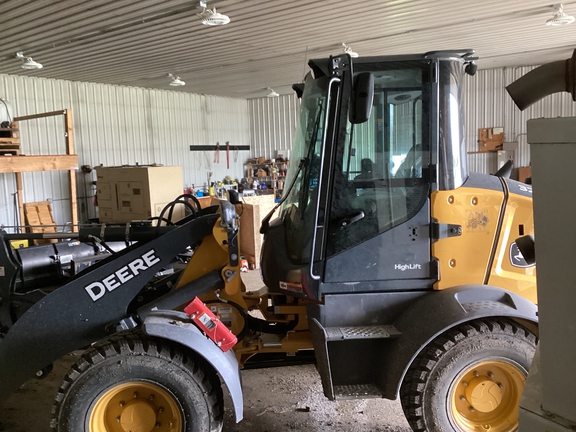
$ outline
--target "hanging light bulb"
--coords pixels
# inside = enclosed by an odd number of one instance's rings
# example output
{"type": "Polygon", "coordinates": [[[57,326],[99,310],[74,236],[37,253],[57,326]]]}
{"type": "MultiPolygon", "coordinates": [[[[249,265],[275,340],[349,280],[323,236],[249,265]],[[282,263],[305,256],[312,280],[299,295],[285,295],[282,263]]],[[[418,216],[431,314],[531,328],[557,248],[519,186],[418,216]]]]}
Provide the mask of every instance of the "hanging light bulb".
{"type": "Polygon", "coordinates": [[[268,87],[267,89],[269,93],[265,96],[271,98],[275,97],[279,97],[279,94],[272,89],[273,88],[268,87]]]}
{"type": "Polygon", "coordinates": [[[206,9],[206,1],[200,1],[200,5],[203,9],[202,13],[198,13],[197,15],[201,20],[202,24],[210,26],[219,26],[228,24],[230,22],[230,18],[226,15],[217,12],[215,7],[212,9],[206,9]]]}
{"type": "Polygon", "coordinates": [[[357,52],[353,51],[351,47],[344,43],[342,43],[343,49],[345,54],[349,54],[351,58],[358,58],[359,56],[357,52]]]}
{"type": "Polygon", "coordinates": [[[22,60],[21,68],[29,70],[38,69],[44,68],[42,67],[44,66],[40,63],[35,61],[30,57],[24,56],[23,52],[16,52],[16,57],[22,60]]]}
{"type": "Polygon", "coordinates": [[[169,85],[172,86],[184,86],[185,84],[185,82],[184,81],[180,79],[180,77],[172,75],[170,72],[168,75],[172,80],[169,85]]]}
{"type": "Polygon", "coordinates": [[[555,12],[553,13],[553,17],[546,21],[546,25],[551,26],[561,26],[573,23],[575,21],[575,17],[564,13],[563,8],[563,4],[556,4],[552,6],[555,8],[555,12]]]}

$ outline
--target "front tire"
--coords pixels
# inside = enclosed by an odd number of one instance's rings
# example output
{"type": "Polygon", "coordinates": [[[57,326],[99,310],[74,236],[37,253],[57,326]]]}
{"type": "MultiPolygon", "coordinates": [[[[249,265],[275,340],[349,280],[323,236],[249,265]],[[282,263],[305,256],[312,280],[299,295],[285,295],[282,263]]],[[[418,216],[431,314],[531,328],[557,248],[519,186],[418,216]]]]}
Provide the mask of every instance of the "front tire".
{"type": "Polygon", "coordinates": [[[414,431],[447,432],[470,432],[474,431],[499,432],[509,432],[518,430],[519,403],[536,346],[536,337],[528,330],[511,320],[497,318],[478,320],[464,324],[447,332],[432,342],[415,360],[407,373],[401,388],[402,405],[407,419],[414,431]]]}
{"type": "Polygon", "coordinates": [[[201,359],[190,356],[180,347],[168,342],[147,337],[141,334],[130,334],[120,337],[115,337],[87,350],[66,376],[57,395],[53,411],[52,429],[56,432],[149,432],[153,431],[178,432],[218,432],[222,430],[223,414],[223,395],[218,375],[201,359]]]}

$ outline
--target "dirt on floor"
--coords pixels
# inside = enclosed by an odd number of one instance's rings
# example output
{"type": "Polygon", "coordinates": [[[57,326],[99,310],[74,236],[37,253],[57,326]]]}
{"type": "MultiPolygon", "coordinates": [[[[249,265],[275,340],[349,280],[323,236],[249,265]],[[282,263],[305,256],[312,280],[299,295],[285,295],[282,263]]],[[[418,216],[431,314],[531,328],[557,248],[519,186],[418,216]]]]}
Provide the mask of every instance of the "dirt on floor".
{"type": "MultiPolygon", "coordinates": [[[[269,432],[292,431],[352,432],[368,431],[379,432],[389,431],[406,432],[411,431],[404,417],[399,402],[380,399],[350,400],[331,402],[323,394],[319,376],[314,365],[302,365],[242,371],[244,399],[244,419],[239,424],[235,422],[230,399],[225,399],[226,406],[224,428],[224,432],[269,432]]],[[[49,432],[52,403],[62,380],[71,365],[78,359],[79,353],[72,353],[55,362],[53,371],[43,380],[32,379],[0,406],[0,431],[21,432],[49,432]]],[[[256,289],[262,285],[257,270],[242,275],[249,288],[256,289]]]]}
{"type": "MultiPolygon", "coordinates": [[[[399,402],[380,399],[350,400],[332,402],[327,400],[323,394],[319,376],[314,365],[304,365],[265,369],[242,371],[244,398],[244,418],[238,425],[235,421],[230,399],[225,399],[226,409],[223,432],[264,432],[297,431],[348,432],[384,431],[407,432],[411,430],[405,420],[399,402]]],[[[54,364],[54,369],[45,380],[30,380],[0,408],[0,431],[21,432],[49,432],[52,403],[61,381],[71,364],[78,360],[78,354],[66,356],[54,364]]]]}

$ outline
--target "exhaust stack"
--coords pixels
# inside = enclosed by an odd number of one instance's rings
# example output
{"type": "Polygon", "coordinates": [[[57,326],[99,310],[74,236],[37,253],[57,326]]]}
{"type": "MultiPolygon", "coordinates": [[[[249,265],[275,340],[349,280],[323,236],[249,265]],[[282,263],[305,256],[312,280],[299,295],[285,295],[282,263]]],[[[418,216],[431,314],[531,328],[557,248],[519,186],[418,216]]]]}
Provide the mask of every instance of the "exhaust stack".
{"type": "Polygon", "coordinates": [[[533,70],[506,87],[506,89],[519,109],[523,111],[534,103],[551,94],[563,91],[568,92],[572,94],[573,101],[576,101],[576,51],[575,49],[573,55],[570,59],[558,61],[543,65],[533,70]]]}

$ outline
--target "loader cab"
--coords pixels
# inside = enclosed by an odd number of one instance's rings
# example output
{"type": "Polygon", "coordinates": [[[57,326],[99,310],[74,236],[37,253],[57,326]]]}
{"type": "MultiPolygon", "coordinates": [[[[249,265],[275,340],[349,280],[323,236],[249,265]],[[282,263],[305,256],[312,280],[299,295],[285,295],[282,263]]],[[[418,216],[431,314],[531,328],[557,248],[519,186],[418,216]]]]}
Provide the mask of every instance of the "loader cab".
{"type": "Polygon", "coordinates": [[[437,279],[437,270],[430,254],[430,191],[439,188],[453,188],[461,185],[467,174],[462,155],[462,125],[459,98],[460,81],[465,62],[461,55],[451,52],[414,56],[372,57],[353,60],[347,56],[311,61],[312,72],[307,75],[301,98],[301,110],[286,184],[295,183],[285,193],[279,216],[266,231],[262,255],[262,272],[265,283],[271,290],[317,299],[328,293],[369,292],[419,289],[429,289],[437,279]],[[369,75],[374,88],[357,88],[357,78],[369,75]],[[369,92],[371,100],[367,110],[361,105],[369,92]]]}

